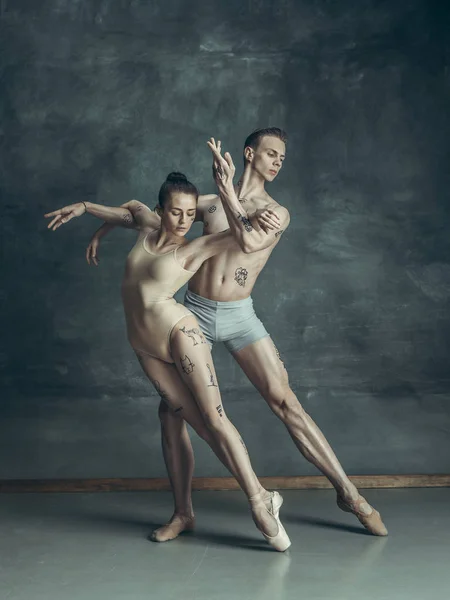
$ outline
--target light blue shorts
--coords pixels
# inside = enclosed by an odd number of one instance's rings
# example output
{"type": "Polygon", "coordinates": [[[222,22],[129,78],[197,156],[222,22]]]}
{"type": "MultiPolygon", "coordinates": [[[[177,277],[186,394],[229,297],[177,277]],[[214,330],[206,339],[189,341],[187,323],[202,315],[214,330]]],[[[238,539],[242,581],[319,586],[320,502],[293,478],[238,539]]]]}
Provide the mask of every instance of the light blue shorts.
{"type": "Polygon", "coordinates": [[[214,301],[198,295],[188,290],[185,295],[184,304],[196,317],[202,331],[210,346],[215,342],[223,342],[230,352],[236,352],[253,343],[269,335],[262,323],[255,313],[251,297],[237,301],[214,301]]]}

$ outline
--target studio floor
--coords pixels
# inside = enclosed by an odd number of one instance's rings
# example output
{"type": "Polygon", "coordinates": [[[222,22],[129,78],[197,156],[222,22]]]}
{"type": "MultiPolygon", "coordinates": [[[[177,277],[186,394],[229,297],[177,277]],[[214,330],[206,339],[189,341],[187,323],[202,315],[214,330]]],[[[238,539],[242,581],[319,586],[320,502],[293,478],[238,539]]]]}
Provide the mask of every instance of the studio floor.
{"type": "Polygon", "coordinates": [[[381,512],[390,533],[388,538],[376,538],[367,534],[355,517],[338,510],[334,502],[334,492],[327,490],[282,491],[285,501],[281,515],[292,541],[290,550],[283,554],[272,551],[253,525],[244,496],[239,492],[195,492],[194,498],[197,520],[196,532],[161,545],[147,540],[149,533],[171,515],[171,495],[165,492],[74,494],[0,494],[1,526],[0,551],[0,600],[142,600],[146,599],[269,600],[295,599],[372,600],[441,600],[447,597],[450,586],[450,489],[421,489],[367,490],[364,494],[381,512]]]}

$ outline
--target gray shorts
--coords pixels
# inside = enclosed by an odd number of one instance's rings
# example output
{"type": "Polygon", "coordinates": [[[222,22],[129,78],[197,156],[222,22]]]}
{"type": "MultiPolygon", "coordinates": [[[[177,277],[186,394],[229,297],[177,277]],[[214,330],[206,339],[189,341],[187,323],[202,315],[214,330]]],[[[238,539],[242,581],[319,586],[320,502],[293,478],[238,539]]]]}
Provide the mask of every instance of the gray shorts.
{"type": "Polygon", "coordinates": [[[253,343],[269,335],[262,323],[255,313],[251,297],[237,301],[214,301],[198,295],[188,290],[185,295],[184,304],[196,317],[202,331],[210,346],[215,342],[223,342],[230,352],[236,352],[253,343]]]}

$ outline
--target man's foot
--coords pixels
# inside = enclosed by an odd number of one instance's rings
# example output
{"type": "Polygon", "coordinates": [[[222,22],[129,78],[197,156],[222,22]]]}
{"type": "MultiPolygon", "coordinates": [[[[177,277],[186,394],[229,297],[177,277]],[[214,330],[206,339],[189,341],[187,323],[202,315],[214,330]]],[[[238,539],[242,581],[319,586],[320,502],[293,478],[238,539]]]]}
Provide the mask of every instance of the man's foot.
{"type": "Polygon", "coordinates": [[[279,511],[283,502],[282,496],[277,492],[268,492],[265,490],[249,500],[251,505],[252,515],[255,524],[269,544],[278,551],[283,552],[290,547],[291,542],[279,518],[279,511]]]}
{"type": "Polygon", "coordinates": [[[355,515],[364,527],[372,534],[378,536],[387,536],[388,532],[381,518],[380,513],[369,504],[360,494],[356,500],[346,501],[338,494],[337,499],[337,505],[341,510],[355,514],[355,515]]]}
{"type": "Polygon", "coordinates": [[[168,523],[161,527],[153,531],[150,537],[151,540],[157,542],[165,542],[174,539],[183,532],[188,532],[193,530],[195,526],[195,519],[194,515],[188,516],[174,514],[168,523]]]}

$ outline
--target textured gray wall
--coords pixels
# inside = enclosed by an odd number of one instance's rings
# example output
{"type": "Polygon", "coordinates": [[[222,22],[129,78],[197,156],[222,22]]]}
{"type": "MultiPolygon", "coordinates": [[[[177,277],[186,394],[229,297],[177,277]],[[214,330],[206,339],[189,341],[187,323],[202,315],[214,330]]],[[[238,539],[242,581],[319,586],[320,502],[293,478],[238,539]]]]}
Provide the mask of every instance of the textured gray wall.
{"type": "MultiPolygon", "coordinates": [[[[417,0],[408,2],[300,0],[195,0],[49,0],[42,2],[2,0],[0,9],[1,205],[2,272],[1,289],[2,376],[0,477],[163,476],[156,409],[158,402],[126,342],[119,288],[125,255],[134,241],[131,232],[117,231],[104,243],[100,269],[87,268],[83,251],[98,221],[87,216],[52,234],[47,232],[42,213],[84,197],[115,205],[134,196],[153,206],[159,185],[169,170],[184,170],[203,192],[213,191],[206,140],[211,134],[221,138],[238,162],[243,140],[253,128],[278,124],[290,133],[286,167],[270,191],[291,210],[291,227],[273,255],[254,292],[255,307],[280,348],[296,392],[329,438],[349,473],[445,472],[450,470],[450,348],[449,125],[449,14],[436,3],[417,0]]],[[[259,475],[291,475],[317,473],[297,453],[290,439],[222,347],[213,351],[226,407],[247,443],[259,475]]],[[[202,442],[196,441],[198,475],[226,474],[202,442]]]]}

